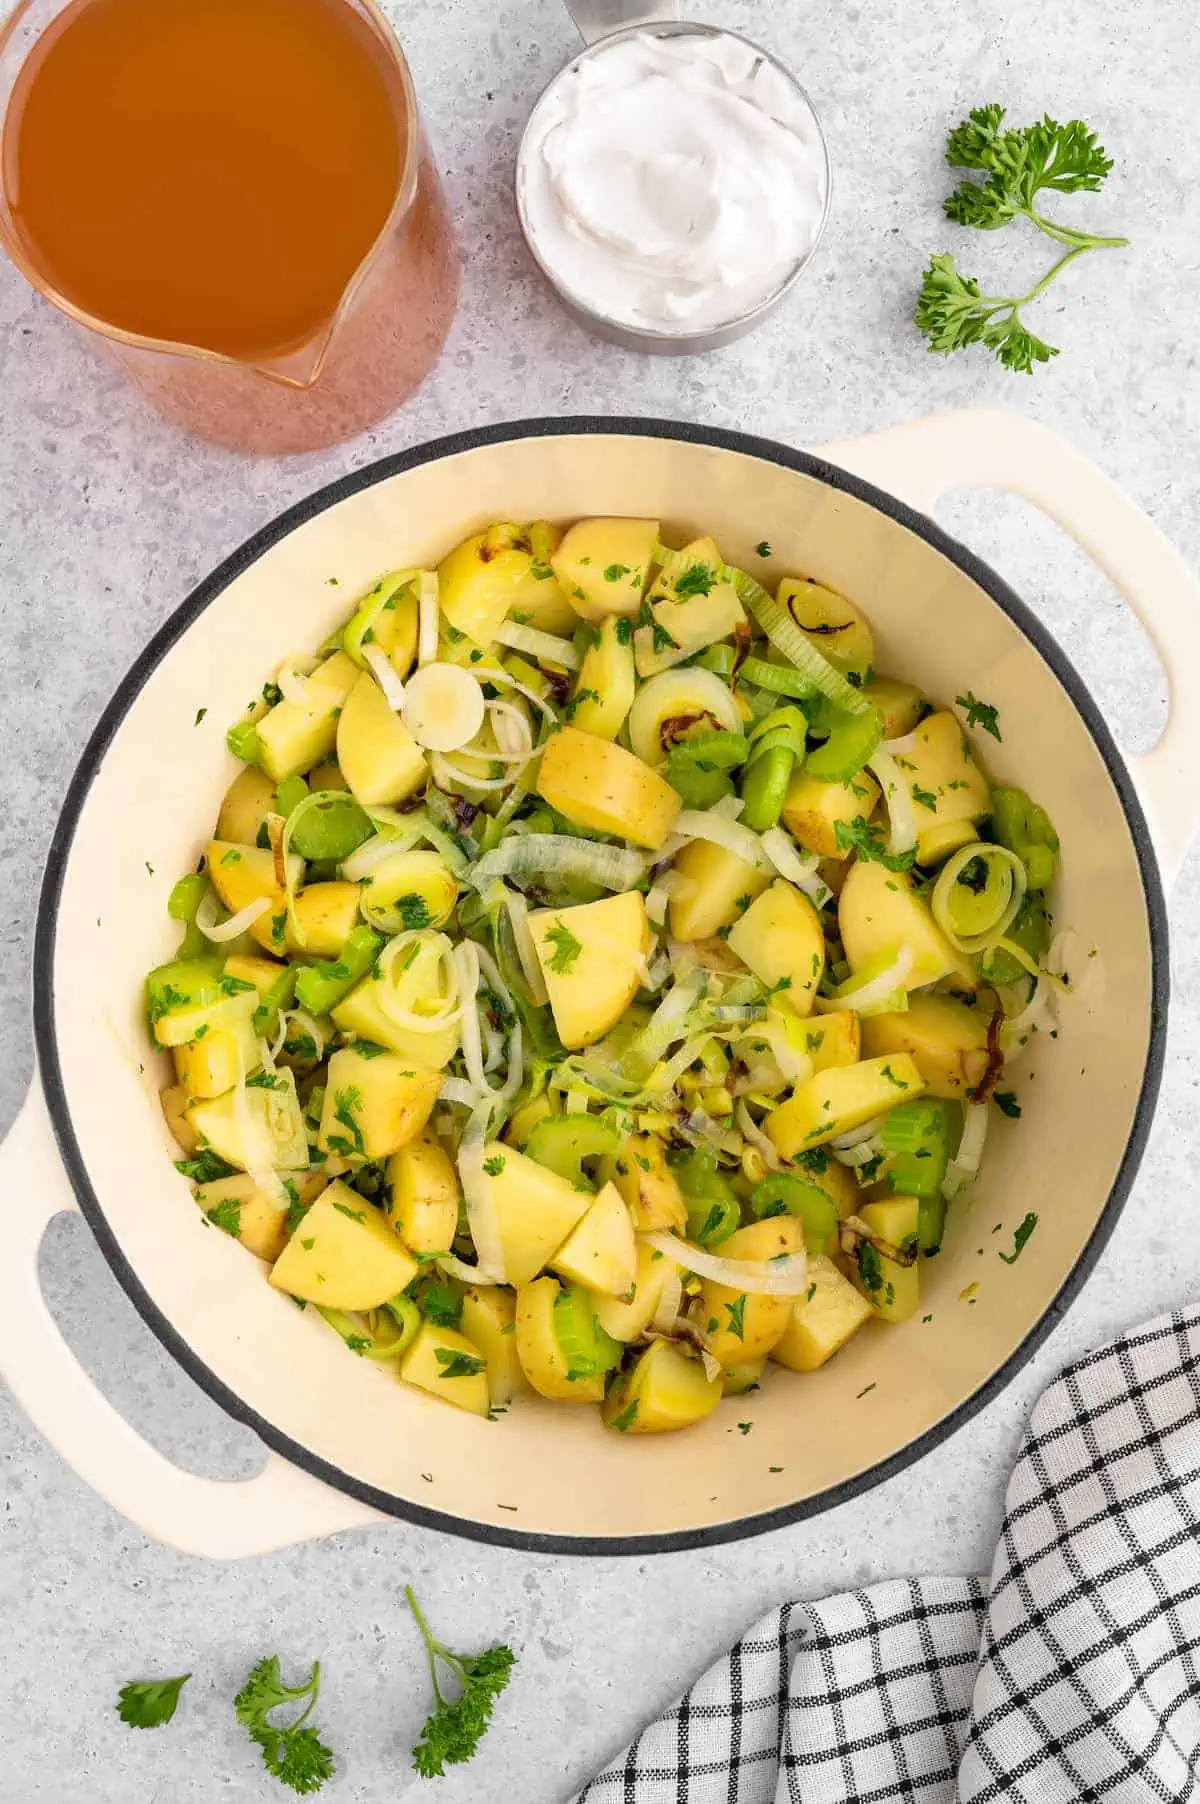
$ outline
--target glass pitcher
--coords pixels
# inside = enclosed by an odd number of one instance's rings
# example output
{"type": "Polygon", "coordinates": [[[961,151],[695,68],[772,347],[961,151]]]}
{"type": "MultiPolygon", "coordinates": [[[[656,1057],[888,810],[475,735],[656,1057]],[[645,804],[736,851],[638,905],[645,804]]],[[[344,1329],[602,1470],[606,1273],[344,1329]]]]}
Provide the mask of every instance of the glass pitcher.
{"type": "MultiPolygon", "coordinates": [[[[400,46],[375,0],[334,0],[363,19],[382,47],[389,96],[401,134],[399,179],[391,212],[372,248],[351,276],[333,313],[304,344],[279,356],[253,362],[189,344],[146,338],[90,314],[56,290],[18,230],[0,182],[0,244],[33,287],[82,327],[97,335],[151,405],[182,429],[229,448],[255,453],[292,453],[313,450],[349,439],[392,413],[418,386],[435,362],[450,328],[458,296],[459,266],[443,191],[422,130],[411,76],[400,46]]],[[[0,135],[20,69],[45,32],[78,0],[22,0],[0,29],[0,135]]]]}

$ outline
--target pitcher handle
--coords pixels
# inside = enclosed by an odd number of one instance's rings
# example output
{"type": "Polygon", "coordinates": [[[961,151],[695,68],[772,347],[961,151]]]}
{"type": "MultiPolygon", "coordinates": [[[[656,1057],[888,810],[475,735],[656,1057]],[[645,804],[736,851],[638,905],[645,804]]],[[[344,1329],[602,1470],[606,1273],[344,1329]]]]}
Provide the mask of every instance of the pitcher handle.
{"type": "Polygon", "coordinates": [[[984,409],[931,416],[862,438],[824,446],[815,454],[872,482],[929,515],[947,492],[962,485],[991,487],[1024,497],[1065,529],[1111,579],[1150,636],[1167,676],[1169,701],[1167,724],[1150,752],[1126,758],[1146,814],[1165,884],[1171,884],[1200,828],[1200,582],[1151,518],[1097,466],[1046,427],[1019,416],[984,409]]]}

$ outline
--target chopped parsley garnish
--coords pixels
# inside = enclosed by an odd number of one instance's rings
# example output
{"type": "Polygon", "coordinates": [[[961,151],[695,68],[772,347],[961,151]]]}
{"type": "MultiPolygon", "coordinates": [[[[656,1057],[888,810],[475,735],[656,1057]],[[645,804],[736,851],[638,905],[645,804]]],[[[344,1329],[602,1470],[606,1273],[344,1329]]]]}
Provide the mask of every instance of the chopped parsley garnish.
{"type": "Polygon", "coordinates": [[[998,726],[998,712],[997,708],[978,699],[969,689],[965,695],[956,696],[956,704],[966,710],[968,727],[978,726],[999,742],[1003,738],[998,726]]]}
{"type": "Polygon", "coordinates": [[[994,1101],[1004,1115],[1013,1119],[1020,1118],[1022,1111],[1014,1092],[995,1092],[994,1101]]]}
{"type": "Polygon", "coordinates": [[[716,573],[712,566],[704,564],[695,564],[688,567],[676,580],[674,586],[675,594],[680,597],[708,596],[716,580],[716,573]]]}
{"type": "Polygon", "coordinates": [[[612,1419],[610,1426],[621,1433],[627,1432],[633,1425],[638,1415],[638,1400],[634,1399],[628,1406],[612,1419]]]}
{"type": "Polygon", "coordinates": [[[463,1299],[450,1284],[435,1281],[424,1293],[420,1300],[421,1311],[425,1318],[436,1325],[446,1327],[457,1327],[462,1319],[463,1299]]]}
{"type": "Polygon", "coordinates": [[[197,726],[202,723],[207,714],[208,710],[205,706],[198,710],[193,724],[197,726]]]}
{"type": "Polygon", "coordinates": [[[439,1376],[448,1379],[476,1376],[485,1370],[485,1361],[480,1357],[464,1353],[451,1348],[440,1347],[435,1350],[435,1357],[442,1370],[439,1376]]]}
{"type": "Polygon", "coordinates": [[[252,991],[256,987],[251,983],[225,973],[218,980],[218,986],[225,996],[231,996],[252,991]]]}
{"type": "Polygon", "coordinates": [[[557,974],[568,974],[583,951],[583,946],[559,918],[544,936],[545,942],[553,942],[555,949],[553,955],[549,962],[548,969],[557,974]]]}
{"type": "Polygon", "coordinates": [[[756,547],[756,554],[761,558],[765,559],[771,557],[772,553],[772,548],[769,542],[765,540],[760,540],[756,547]]]}
{"type": "Polygon", "coordinates": [[[622,616],[616,620],[615,633],[618,643],[624,646],[629,646],[632,642],[633,631],[632,625],[628,617],[622,616]]]}
{"type": "Polygon", "coordinates": [[[930,811],[936,811],[937,799],[933,792],[923,788],[914,783],[911,787],[911,793],[915,802],[930,811]]]}
{"type": "Polygon", "coordinates": [[[897,1079],[889,1063],[881,1067],[880,1074],[891,1084],[895,1087],[906,1089],[910,1087],[906,1080],[897,1079]]]}
{"type": "Polygon", "coordinates": [[[497,1177],[504,1171],[506,1162],[504,1156],[497,1154],[485,1160],[482,1167],[483,1171],[491,1177],[497,1177]]]}
{"type": "Polygon", "coordinates": [[[842,852],[854,850],[864,861],[878,862],[891,872],[908,872],[915,861],[915,849],[893,855],[887,851],[883,830],[880,826],[869,823],[861,814],[849,823],[838,821],[835,830],[837,849],[842,852]]]}
{"type": "Polygon", "coordinates": [[[211,1210],[206,1211],[206,1219],[235,1239],[240,1238],[241,1226],[241,1202],[231,1197],[224,1199],[211,1210]]]}
{"type": "Polygon", "coordinates": [[[192,1182],[201,1185],[217,1181],[235,1174],[235,1168],[209,1149],[201,1150],[194,1158],[175,1161],[176,1169],[192,1182]]]}
{"type": "Polygon", "coordinates": [[[857,1248],[857,1260],[859,1272],[865,1287],[872,1292],[876,1292],[883,1288],[883,1276],[880,1256],[873,1242],[864,1239],[857,1248]]]}
{"type": "Polygon", "coordinates": [[[728,1331],[740,1339],[744,1339],[745,1330],[744,1319],[746,1296],[741,1294],[733,1303],[724,1305],[729,1317],[728,1331]]]}
{"type": "Polygon", "coordinates": [[[599,692],[593,688],[586,687],[577,691],[567,704],[564,710],[564,716],[568,721],[573,720],[576,712],[581,705],[587,701],[599,702],[601,698],[599,692]]]}
{"type": "Polygon", "coordinates": [[[367,1218],[365,1210],[356,1210],[345,1204],[334,1201],[333,1208],[348,1218],[365,1224],[367,1218]]]}
{"type": "Polygon", "coordinates": [[[614,583],[631,574],[631,567],[616,562],[606,567],[604,573],[604,580],[609,583],[614,583]]]}
{"type": "Polygon", "coordinates": [[[395,906],[401,917],[405,931],[414,931],[424,929],[431,924],[433,917],[424,898],[414,893],[409,893],[399,898],[395,906]]]}
{"type": "Polygon", "coordinates": [[[1015,1231],[1013,1250],[1011,1254],[999,1253],[998,1258],[1011,1265],[1017,1261],[1036,1228],[1039,1219],[1036,1213],[1029,1211],[1015,1231]]]}
{"type": "MultiPolygon", "coordinates": [[[[361,1091],[355,1086],[351,1086],[335,1094],[335,1119],[348,1129],[353,1146],[349,1146],[343,1141],[335,1150],[352,1150],[365,1156],[365,1144],[360,1126],[355,1118],[355,1110],[361,1105],[362,1099],[361,1091]]],[[[329,1144],[334,1147],[334,1136],[329,1136],[329,1144]]]]}
{"type": "Polygon", "coordinates": [[[286,1080],[277,1074],[263,1071],[246,1080],[246,1089],[257,1088],[274,1091],[285,1091],[287,1087],[286,1080]]]}

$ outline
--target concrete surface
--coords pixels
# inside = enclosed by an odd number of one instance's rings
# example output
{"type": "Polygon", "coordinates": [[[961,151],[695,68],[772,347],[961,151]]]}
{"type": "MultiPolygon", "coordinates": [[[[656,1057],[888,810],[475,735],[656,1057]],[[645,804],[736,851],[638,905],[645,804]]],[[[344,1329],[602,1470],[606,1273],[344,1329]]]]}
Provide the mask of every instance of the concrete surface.
{"type": "MultiPolygon", "coordinates": [[[[522,252],[508,197],[515,138],[539,87],[575,48],[571,26],[553,0],[394,0],[468,254],[462,311],[442,363],[416,402],[366,441],[302,462],[245,461],[189,443],[155,422],[73,330],[0,266],[0,717],[8,722],[0,878],[0,1124],[12,1118],[30,1073],[27,979],[37,883],[59,801],[92,721],[136,652],[202,574],[277,510],[345,469],[451,429],[527,414],[626,410],[743,427],[811,445],[941,408],[990,404],[1024,410],[1058,429],[1105,466],[1200,564],[1200,400],[1194,320],[1200,256],[1200,199],[1190,155],[1200,15],[1188,0],[996,0],[777,0],[712,0],[703,16],[756,34],[794,65],[822,111],[836,172],[832,227],[809,279],[782,314],[744,344],[700,361],[648,362],[588,339],[544,292],[522,252]],[[985,279],[1046,256],[1020,234],[969,238],[941,220],[943,134],[970,106],[993,98],[1022,123],[1046,110],[1091,121],[1118,162],[1104,194],[1064,202],[1064,214],[1130,235],[1134,247],[1075,265],[1037,316],[1064,355],[1031,378],[1009,376],[983,354],[931,358],[908,319],[926,254],[952,246],[985,279]]],[[[440,1785],[443,1804],[504,1798],[546,1804],[562,1799],[771,1601],[899,1574],[986,1568],[1013,1448],[1032,1397],[1065,1359],[1152,1312],[1195,1296],[1200,1240],[1180,1225],[1200,1144],[1197,995],[1200,870],[1193,860],[1173,898],[1176,987],[1166,1084],[1149,1152],[1119,1230],[1079,1303],[1017,1382],[939,1452],[863,1500],[804,1526],[712,1552],[617,1563],[524,1557],[395,1526],[228,1569],[188,1561],[149,1544],[90,1495],[0,1394],[0,1804],[230,1804],[279,1795],[229,1714],[228,1699],[260,1652],[327,1663],[321,1723],[342,1757],[337,1804],[417,1796],[405,1753],[425,1709],[426,1679],[400,1591],[411,1580],[452,1645],[511,1637],[521,1662],[480,1761],[440,1785]],[[175,1727],[137,1736],[117,1723],[112,1701],[127,1677],[197,1673],[175,1727]]],[[[979,494],[952,498],[943,520],[1008,576],[1066,644],[1125,743],[1148,744],[1163,711],[1161,675],[1141,635],[1106,584],[1055,531],[1016,504],[979,494]]],[[[74,1346],[121,1409],[186,1467],[220,1475],[253,1470],[257,1451],[178,1371],[138,1320],[77,1219],[52,1231],[43,1258],[46,1292],[74,1346]]]]}

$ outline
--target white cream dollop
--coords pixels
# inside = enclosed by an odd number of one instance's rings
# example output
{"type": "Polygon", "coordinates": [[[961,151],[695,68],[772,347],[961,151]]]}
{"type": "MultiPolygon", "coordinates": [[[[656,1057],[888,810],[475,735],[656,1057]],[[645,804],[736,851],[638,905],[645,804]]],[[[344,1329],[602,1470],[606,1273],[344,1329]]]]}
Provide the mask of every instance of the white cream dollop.
{"type": "Polygon", "coordinates": [[[649,30],[593,52],[551,86],[531,116],[518,179],[526,226],[536,253],[558,284],[591,311],[630,327],[688,334],[726,325],[769,299],[815,245],[826,206],[827,165],[819,127],[800,89],[778,67],[737,37],[688,32],[659,35],[649,30]]]}

